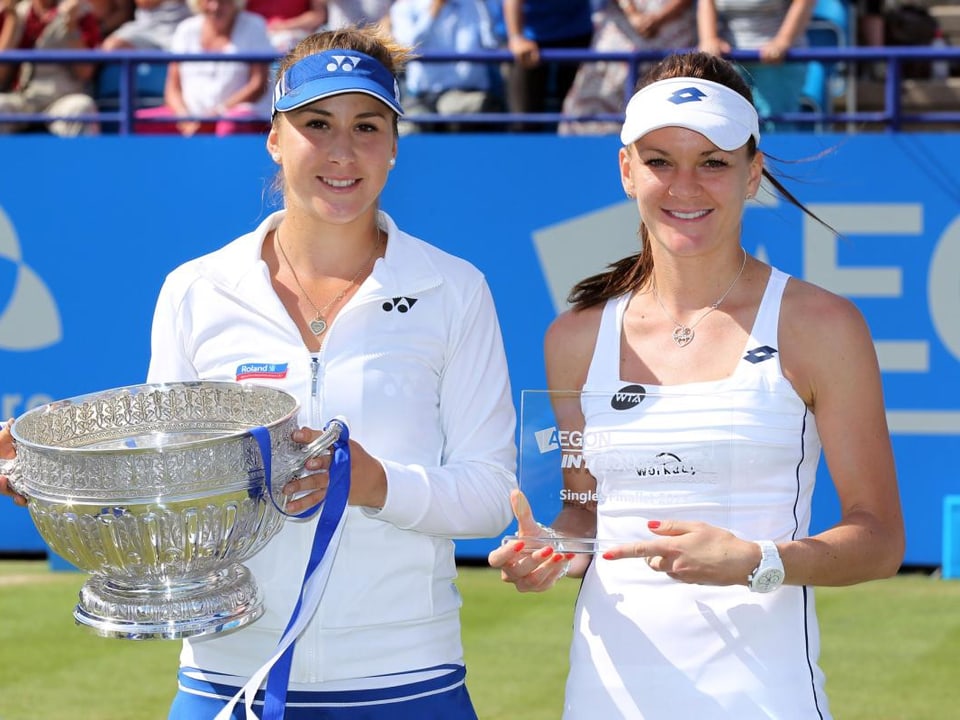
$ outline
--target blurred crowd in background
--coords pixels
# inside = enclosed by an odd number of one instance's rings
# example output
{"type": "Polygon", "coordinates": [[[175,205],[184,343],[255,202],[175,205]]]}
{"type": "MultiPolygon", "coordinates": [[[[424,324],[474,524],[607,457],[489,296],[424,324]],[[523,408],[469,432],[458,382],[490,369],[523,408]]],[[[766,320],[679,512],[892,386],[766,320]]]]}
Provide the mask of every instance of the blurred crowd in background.
{"type": "MultiPolygon", "coordinates": [[[[122,75],[118,63],[2,62],[4,53],[13,50],[144,50],[185,54],[283,54],[304,37],[319,30],[373,24],[416,53],[464,55],[473,61],[410,61],[401,79],[406,116],[400,132],[498,131],[591,134],[616,132],[625,102],[643,69],[621,61],[545,62],[541,51],[560,49],[604,53],[644,50],[675,51],[694,48],[721,55],[733,50],[757,50],[757,62],[741,63],[768,131],[798,129],[775,118],[819,103],[830,80],[810,62],[789,62],[788,51],[813,45],[937,45],[949,42],[926,0],[917,4],[895,0],[0,0],[0,117],[0,134],[43,131],[67,137],[108,132],[92,115],[117,107],[122,75]],[[510,113],[511,122],[477,123],[476,114],[510,113]],[[477,55],[490,51],[509,54],[510,62],[476,60],[477,55]],[[537,120],[542,113],[563,114],[561,122],[537,120]],[[430,122],[415,119],[427,113],[430,122]]],[[[263,132],[269,115],[275,64],[211,60],[137,64],[135,131],[142,134],[219,135],[263,132]]],[[[904,77],[927,77],[945,82],[958,71],[947,62],[905,62],[904,77]]],[[[858,64],[857,75],[882,80],[884,62],[858,64]]]]}

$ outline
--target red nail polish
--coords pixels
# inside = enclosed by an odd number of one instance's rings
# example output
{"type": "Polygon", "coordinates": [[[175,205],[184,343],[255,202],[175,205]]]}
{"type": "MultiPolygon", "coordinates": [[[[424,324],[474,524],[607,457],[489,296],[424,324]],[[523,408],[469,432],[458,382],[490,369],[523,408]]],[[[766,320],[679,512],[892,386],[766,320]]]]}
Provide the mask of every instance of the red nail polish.
{"type": "Polygon", "coordinates": [[[614,559],[614,553],[611,551],[607,551],[602,554],[602,557],[605,559],[610,560],[614,559]]]}
{"type": "Polygon", "coordinates": [[[660,527],[661,523],[659,520],[652,520],[648,521],[648,528],[651,529],[656,529],[660,527]]]}
{"type": "Polygon", "coordinates": [[[515,544],[513,549],[515,552],[519,552],[523,550],[525,546],[524,542],[520,541],[515,544]]]}

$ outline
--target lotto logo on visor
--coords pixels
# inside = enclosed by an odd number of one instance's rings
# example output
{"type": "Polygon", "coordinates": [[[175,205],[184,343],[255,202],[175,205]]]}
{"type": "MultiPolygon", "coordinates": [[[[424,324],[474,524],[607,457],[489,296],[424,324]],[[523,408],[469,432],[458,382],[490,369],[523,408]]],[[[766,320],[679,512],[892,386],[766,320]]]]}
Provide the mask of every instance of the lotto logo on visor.
{"type": "Polygon", "coordinates": [[[347,93],[363,93],[378,99],[399,115],[403,114],[400,99],[399,83],[392,73],[376,59],[363,53],[349,50],[330,50],[305,57],[292,65],[283,73],[275,86],[273,108],[274,113],[290,111],[321,99],[347,93]]]}
{"type": "Polygon", "coordinates": [[[732,151],[744,145],[752,135],[759,146],[760,139],[758,115],[754,107],[743,95],[722,84],[696,78],[682,77],[658,81],[638,91],[627,104],[625,121],[621,131],[621,140],[624,145],[630,145],[652,131],[667,127],[681,127],[700,133],[722,150],[732,151]]]}
{"type": "Polygon", "coordinates": [[[668,99],[668,101],[678,104],[689,102],[698,102],[707,97],[702,91],[695,87],[690,87],[674,92],[668,99]]]}

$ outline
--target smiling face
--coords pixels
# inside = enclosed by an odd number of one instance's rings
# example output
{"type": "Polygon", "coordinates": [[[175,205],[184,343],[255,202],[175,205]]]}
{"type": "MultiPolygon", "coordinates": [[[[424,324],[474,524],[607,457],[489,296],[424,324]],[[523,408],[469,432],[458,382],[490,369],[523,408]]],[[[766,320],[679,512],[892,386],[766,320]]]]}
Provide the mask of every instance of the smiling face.
{"type": "Polygon", "coordinates": [[[756,194],[762,175],[762,154],[751,155],[746,145],[730,152],[719,149],[700,133],[680,127],[666,127],[648,133],[631,146],[620,150],[621,177],[625,191],[636,198],[641,217],[654,244],[678,255],[694,255],[732,243],[739,245],[742,214],[747,196],[756,194]]]}
{"type": "Polygon", "coordinates": [[[288,210],[314,216],[318,221],[336,224],[347,224],[374,212],[397,149],[393,111],[380,101],[366,94],[350,92],[319,100],[303,107],[279,114],[268,136],[267,147],[272,156],[279,157],[283,167],[285,204],[288,210]]]}

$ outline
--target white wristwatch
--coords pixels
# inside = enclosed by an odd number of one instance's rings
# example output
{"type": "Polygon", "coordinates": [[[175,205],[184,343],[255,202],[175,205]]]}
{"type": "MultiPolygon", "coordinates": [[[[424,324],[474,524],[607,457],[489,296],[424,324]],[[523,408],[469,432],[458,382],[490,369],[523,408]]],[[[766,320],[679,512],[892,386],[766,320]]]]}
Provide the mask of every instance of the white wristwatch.
{"type": "Polygon", "coordinates": [[[784,568],[776,545],[771,541],[758,541],[757,544],[761,550],[762,556],[759,565],[748,577],[748,587],[752,592],[766,593],[775,590],[781,586],[785,577],[784,568]]]}

